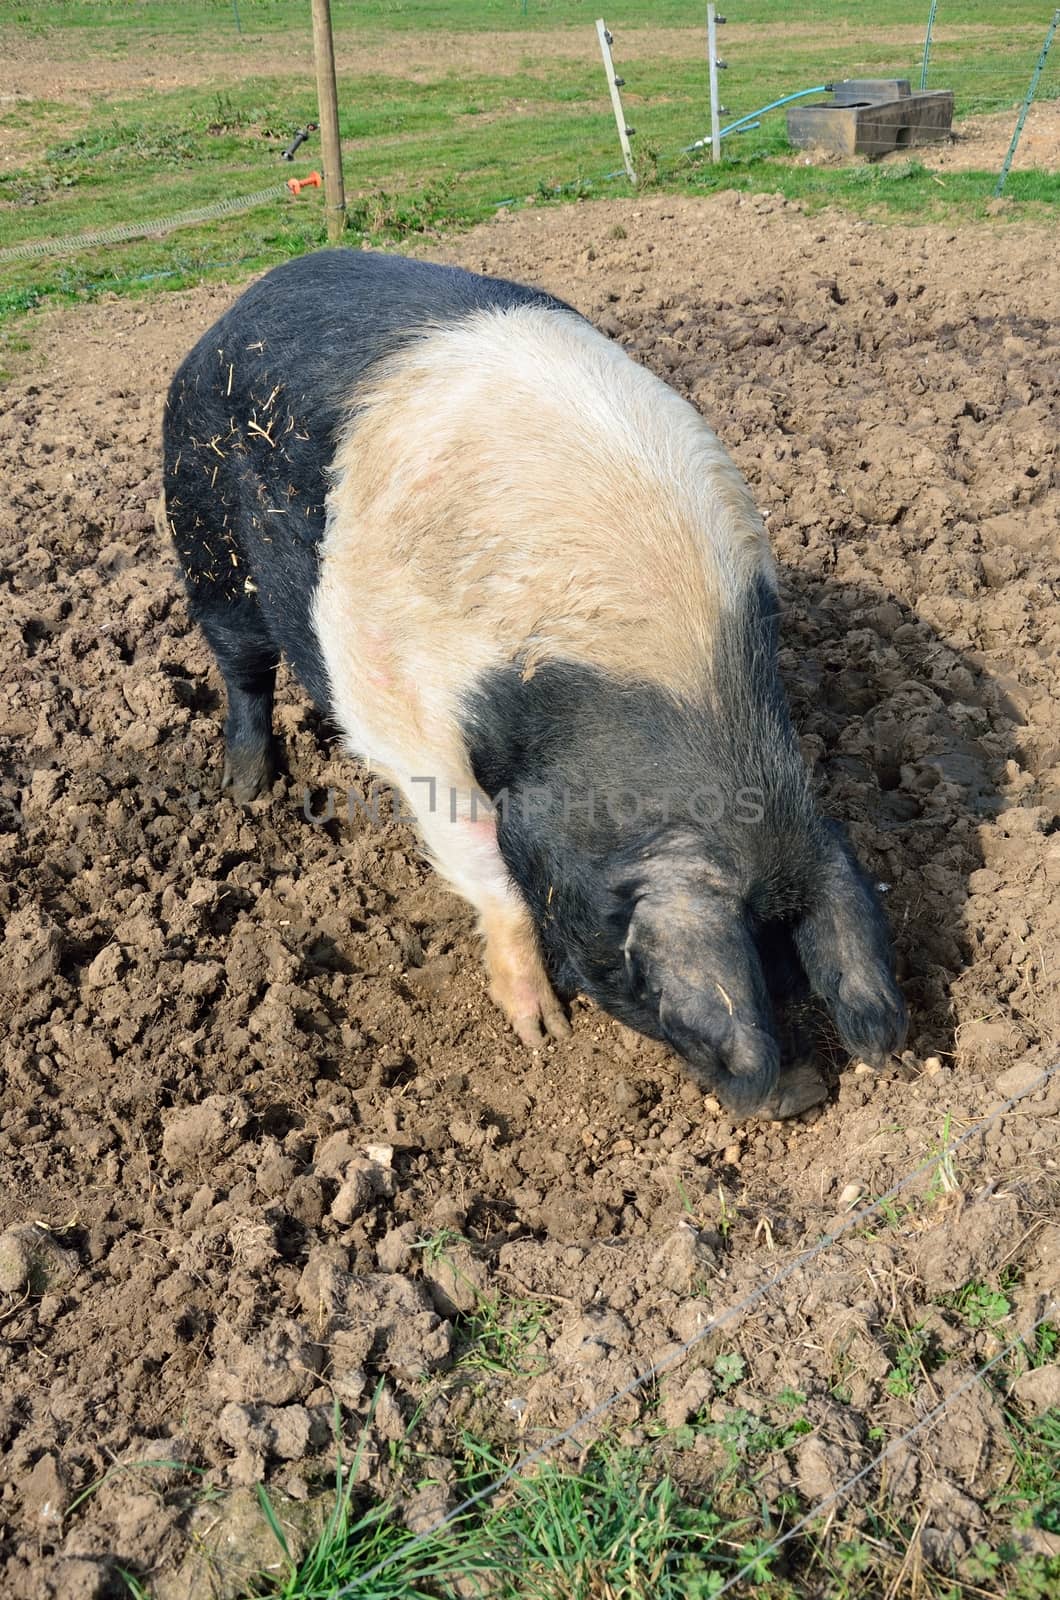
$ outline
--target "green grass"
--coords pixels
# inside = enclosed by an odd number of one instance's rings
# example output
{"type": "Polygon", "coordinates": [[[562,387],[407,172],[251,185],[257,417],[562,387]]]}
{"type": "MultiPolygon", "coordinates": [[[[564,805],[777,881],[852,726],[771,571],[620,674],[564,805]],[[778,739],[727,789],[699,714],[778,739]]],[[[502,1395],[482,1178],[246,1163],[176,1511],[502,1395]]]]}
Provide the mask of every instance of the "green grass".
{"type": "Polygon", "coordinates": [[[427,1266],[445,1265],[473,1296],[474,1304],[471,1310],[454,1318],[458,1339],[457,1368],[460,1374],[471,1373],[509,1378],[524,1377],[542,1369],[541,1344],[550,1319],[550,1305],[536,1297],[482,1293],[461,1274],[457,1256],[458,1250],[469,1248],[469,1241],[455,1230],[441,1229],[417,1239],[416,1246],[427,1266]]]}
{"type": "Polygon", "coordinates": [[[970,1329],[989,1328],[1001,1323],[1012,1312],[1012,1305],[1002,1288],[993,1289],[977,1280],[972,1280],[954,1293],[940,1297],[938,1303],[962,1318],[970,1329]]]}
{"type": "Polygon", "coordinates": [[[263,1489],[261,1493],[263,1512],[289,1562],[289,1571],[281,1586],[265,1592],[279,1600],[332,1600],[338,1590],[348,1588],[352,1600],[434,1600],[446,1590],[434,1587],[459,1571],[469,1577],[484,1569],[485,1556],[477,1537],[463,1538],[459,1525],[410,1550],[410,1537],[385,1504],[374,1501],[359,1505],[354,1493],[354,1473],[338,1469],[334,1503],[325,1528],[306,1557],[298,1563],[290,1559],[283,1532],[263,1489]],[[380,1565],[385,1568],[374,1580],[368,1576],[380,1565]]]}
{"type": "Polygon", "coordinates": [[[1028,1367],[1033,1368],[1060,1361],[1060,1327],[1044,1323],[1037,1328],[1030,1347],[1025,1347],[1028,1367]]]}
{"type": "MultiPolygon", "coordinates": [[[[548,1459],[509,1482],[496,1497],[465,1509],[453,1522],[414,1541],[389,1507],[354,1487],[356,1467],[338,1467],[331,1514],[319,1539],[301,1562],[290,1559],[279,1520],[262,1493],[263,1510],[290,1564],[282,1582],[258,1591],[271,1600],[384,1600],[449,1600],[476,1595],[503,1600],[709,1600],[741,1569],[750,1569],[734,1592],[745,1600],[794,1600],[826,1594],[830,1600],[884,1600],[916,1531],[882,1505],[868,1504],[852,1523],[840,1516],[805,1530],[781,1552],[769,1546],[802,1511],[797,1495],[778,1496],[767,1509],[755,1484],[767,1459],[794,1448],[811,1429],[797,1405],[784,1415],[756,1417],[736,1408],[716,1423],[705,1419],[644,1446],[599,1442],[575,1466],[548,1459]],[[691,1450],[699,1437],[722,1462],[711,1466],[712,1487],[689,1488],[673,1469],[675,1448],[691,1450]]],[[[1057,1471],[1060,1454],[1060,1412],[1029,1422],[1012,1417],[1013,1480],[995,1503],[1013,1534],[982,1542],[959,1577],[925,1570],[920,1593],[932,1600],[973,1600],[973,1596],[1050,1600],[1060,1573],[1060,1560],[1023,1554],[1016,1540],[1021,1527],[1053,1532],[1060,1523],[1057,1471]]],[[[501,1474],[507,1461],[481,1440],[465,1437],[463,1471],[456,1492],[466,1496],[501,1474]]]]}
{"type": "MultiPolygon", "coordinates": [[[[159,0],[0,0],[0,21],[13,20],[39,36],[71,28],[89,32],[116,50],[131,48],[139,35],[162,33],[186,39],[200,38],[205,27],[220,38],[236,32],[231,0],[159,0]]],[[[497,0],[332,0],[331,9],[336,34],[355,23],[368,37],[379,32],[418,32],[429,26],[454,32],[515,31],[526,34],[565,27],[582,27],[600,14],[599,0],[525,0],[497,0]]],[[[1043,15],[1042,34],[1050,13],[1032,9],[1024,0],[999,0],[990,6],[967,0],[942,7],[936,24],[939,35],[947,25],[987,25],[996,20],[1008,27],[1025,25],[1043,15]]],[[[701,9],[687,0],[653,0],[650,10],[634,5],[611,5],[609,25],[622,34],[646,27],[701,27],[701,9]]],[[[281,34],[305,19],[303,0],[236,0],[245,35],[281,34]]],[[[860,24],[870,12],[860,0],[809,0],[799,7],[799,20],[851,27],[860,24]]],[[[741,0],[739,18],[756,24],[781,23],[792,18],[788,0],[741,0]]],[[[889,24],[923,30],[928,8],[921,0],[887,0],[886,17],[889,24]]]]}
{"type": "Polygon", "coordinates": [[[683,1498],[671,1478],[652,1471],[649,1452],[606,1447],[595,1451],[577,1472],[547,1462],[529,1477],[518,1480],[509,1499],[494,1513],[489,1530],[504,1563],[500,1596],[507,1600],[525,1596],[540,1600],[593,1600],[612,1595],[616,1600],[705,1600],[716,1592],[743,1552],[741,1530],[705,1505],[696,1505],[683,1498]]]}
{"type": "Polygon", "coordinates": [[[1021,1526],[1033,1526],[1053,1535],[1060,1535],[1060,1409],[1053,1408],[1036,1418],[1027,1419],[1009,1413],[1010,1436],[1015,1464],[1011,1483],[1001,1498],[1003,1503],[1017,1511],[1017,1523],[1021,1526]]]}
{"type": "Polygon", "coordinates": [[[931,1335],[919,1324],[910,1329],[892,1327],[888,1329],[892,1348],[892,1367],[884,1381],[886,1391],[897,1399],[913,1399],[923,1378],[940,1365],[940,1358],[934,1349],[931,1335]]]}
{"type": "Polygon", "coordinates": [[[483,1297],[473,1313],[461,1321],[462,1352],[459,1358],[460,1367],[468,1371],[506,1377],[525,1377],[543,1369],[542,1337],[548,1324],[550,1309],[544,1302],[531,1297],[515,1298],[494,1295],[483,1297]]]}
{"type": "MultiPolygon", "coordinates": [[[[520,1477],[485,1511],[474,1509],[416,1543],[379,1502],[358,1508],[352,1473],[339,1473],[332,1516],[307,1558],[292,1567],[282,1586],[271,1591],[277,1600],[332,1600],[340,1589],[353,1600],[440,1600],[477,1594],[496,1600],[709,1600],[739,1564],[756,1559],[762,1540],[744,1538],[744,1526],[684,1497],[671,1477],[654,1469],[650,1451],[605,1444],[593,1449],[577,1470],[549,1461],[520,1477]]],[[[492,1476],[504,1466],[484,1444],[468,1440],[468,1466],[475,1478],[492,1476]]],[[[283,1537],[277,1518],[271,1518],[278,1539],[283,1537]]]]}
{"type": "MultiPolygon", "coordinates": [[[[350,1453],[344,1448],[342,1411],[335,1409],[335,1472],[320,1533],[304,1551],[291,1550],[283,1518],[262,1486],[258,1491],[262,1520],[276,1546],[283,1576],[259,1579],[252,1600],[581,1600],[709,1600],[741,1572],[734,1596],[747,1600],[885,1600],[906,1567],[910,1545],[918,1536],[915,1505],[900,1515],[883,1499],[870,1498],[853,1510],[842,1504],[774,1550],[773,1545],[810,1508],[794,1487],[778,1487],[777,1463],[795,1464],[800,1446],[813,1432],[805,1393],[788,1388],[750,1409],[725,1402],[729,1391],[753,1380],[745,1360],[736,1350],[722,1350],[712,1360],[716,1403],[675,1429],[662,1426],[649,1402],[642,1432],[622,1439],[605,1434],[574,1459],[555,1449],[493,1490],[519,1456],[539,1441],[519,1435],[503,1444],[456,1424],[447,1451],[453,1475],[447,1491],[452,1520],[440,1527],[443,1501],[410,1532],[397,1512],[397,1493],[385,1498],[361,1471],[382,1382],[350,1453]]],[[[1050,1600],[1060,1577],[1060,1558],[1026,1553],[1021,1538],[1060,1533],[1060,1409],[1029,1417],[1009,1395],[1011,1379],[1025,1366],[1050,1357],[1051,1341],[1037,1339],[992,1379],[1009,1435],[1008,1475],[986,1506],[990,1531],[956,1573],[922,1569],[918,1581],[922,1600],[1050,1600]]],[[[437,1487],[437,1440],[418,1437],[431,1405],[425,1402],[409,1420],[406,1438],[389,1452],[389,1482],[406,1496],[437,1487]]],[[[937,1364],[920,1326],[893,1328],[894,1370],[909,1381],[891,1391],[912,1399],[923,1374],[937,1364]]],[[[151,1600],[151,1584],[129,1564],[119,1569],[131,1600],[151,1600]]],[[[970,1283],[962,1292],[965,1316],[978,1303],[989,1321],[994,1309],[982,1284],[970,1283]]],[[[509,1325],[521,1315],[522,1300],[489,1305],[490,1324],[509,1325]]],[[[435,1263],[460,1240],[452,1233],[422,1242],[435,1263]]],[[[889,1429],[871,1428],[869,1447],[882,1449],[889,1429]]],[[[185,1472],[186,1463],[166,1461],[132,1464],[185,1472]]],[[[460,1360],[450,1377],[456,1391],[467,1379],[460,1360]]],[[[457,1319],[463,1340],[479,1313],[457,1319]]]]}
{"type": "MultiPolygon", "coordinates": [[[[621,166],[592,26],[599,5],[572,0],[506,0],[338,0],[333,4],[351,241],[397,242],[487,219],[500,204],[631,194],[621,166]],[[415,35],[415,81],[402,66],[415,35]],[[545,47],[559,31],[567,42],[564,54],[545,47]],[[480,48],[486,32],[500,36],[496,47],[480,48]],[[445,36],[435,55],[424,46],[445,36]]],[[[0,174],[0,246],[75,235],[130,221],[147,221],[259,190],[321,164],[318,138],[303,146],[292,167],[278,158],[292,131],[317,115],[309,63],[284,68],[283,47],[308,47],[307,9],[301,0],[239,0],[245,34],[237,36],[228,0],[136,0],[29,5],[27,0],[0,0],[0,44],[15,58],[27,44],[58,59],[191,61],[196,82],[169,90],[97,92],[89,102],[0,101],[0,137],[11,134],[26,157],[0,174]]],[[[646,184],[704,195],[722,188],[779,192],[811,208],[834,204],[899,221],[986,216],[995,173],[930,173],[930,158],[847,168],[792,164],[782,114],[729,141],[720,167],[680,150],[707,130],[704,56],[691,37],[702,28],[702,7],[691,0],[660,0],[610,15],[639,167],[646,184]]],[[[42,304],[176,287],[219,275],[236,279],[324,242],[322,196],[313,191],[166,235],[0,265],[0,321],[20,318],[42,304]]],[[[834,0],[800,9],[797,28],[782,0],[745,0],[730,22],[724,90],[732,115],[745,113],[784,92],[852,73],[903,73],[917,80],[925,0],[834,0]]],[[[1045,27],[1036,4],[953,0],[940,10],[932,82],[955,88],[958,115],[1013,106],[1026,86],[1045,27]]],[[[1060,204],[1060,175],[1016,172],[1008,183],[1006,212],[1034,218],[1060,204]]],[[[1060,94],[1060,68],[1051,59],[1039,94],[1060,94]]]]}

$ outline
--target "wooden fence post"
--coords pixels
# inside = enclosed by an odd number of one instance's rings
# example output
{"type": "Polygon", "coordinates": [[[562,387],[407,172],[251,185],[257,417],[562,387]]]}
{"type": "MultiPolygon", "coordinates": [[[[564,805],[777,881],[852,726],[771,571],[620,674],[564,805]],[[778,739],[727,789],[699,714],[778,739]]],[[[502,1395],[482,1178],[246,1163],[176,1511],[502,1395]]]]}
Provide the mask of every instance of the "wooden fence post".
{"type": "Polygon", "coordinates": [[[340,242],[346,223],[346,214],[338,117],[337,93],[330,7],[330,0],[312,0],[313,38],[325,184],[325,212],[329,244],[340,242]]]}

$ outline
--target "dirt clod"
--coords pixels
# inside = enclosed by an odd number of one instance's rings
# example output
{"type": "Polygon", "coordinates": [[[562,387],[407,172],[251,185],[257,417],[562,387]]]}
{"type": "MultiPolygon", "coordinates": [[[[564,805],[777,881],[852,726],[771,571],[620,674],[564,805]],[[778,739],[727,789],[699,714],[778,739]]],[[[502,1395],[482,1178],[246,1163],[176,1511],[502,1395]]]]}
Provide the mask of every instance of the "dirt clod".
{"type": "Polygon", "coordinates": [[[176,1171],[195,1170],[216,1161],[236,1148],[247,1119],[247,1106],[239,1096],[214,1094],[195,1106],[163,1115],[162,1154],[164,1160],[176,1171]]]}
{"type": "Polygon", "coordinates": [[[11,916],[6,927],[4,939],[4,972],[9,988],[26,991],[42,988],[53,978],[58,970],[62,948],[61,934],[54,921],[36,905],[29,903],[11,916]]]}
{"type": "Polygon", "coordinates": [[[9,1295],[26,1294],[43,1297],[49,1290],[60,1289],[74,1280],[79,1270],[79,1261],[76,1252],[64,1248],[44,1229],[31,1225],[7,1229],[0,1237],[0,1293],[9,1295]]]}
{"type": "Polygon", "coordinates": [[[1017,1378],[1015,1385],[1015,1393],[1021,1404],[1033,1415],[1041,1415],[1053,1408],[1060,1410],[1060,1365],[1048,1364],[1024,1373],[1017,1378]]]}
{"type": "Polygon", "coordinates": [[[24,1490],[23,1515],[45,1537],[59,1528],[70,1497],[69,1491],[56,1458],[47,1452],[40,1459],[29,1474],[24,1490]]]}

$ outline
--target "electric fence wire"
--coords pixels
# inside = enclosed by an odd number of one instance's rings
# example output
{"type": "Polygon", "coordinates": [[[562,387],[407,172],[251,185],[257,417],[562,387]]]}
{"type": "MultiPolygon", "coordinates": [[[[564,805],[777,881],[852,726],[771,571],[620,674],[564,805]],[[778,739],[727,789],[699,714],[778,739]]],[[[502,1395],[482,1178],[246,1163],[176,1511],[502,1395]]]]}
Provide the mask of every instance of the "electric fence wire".
{"type": "Polygon", "coordinates": [[[147,221],[117,224],[105,229],[74,235],[31,241],[0,249],[0,262],[31,259],[35,257],[71,253],[101,245],[121,242],[168,232],[174,229],[246,210],[284,196],[289,192],[285,183],[247,195],[229,197],[202,207],[147,221]]]}
{"type": "Polygon", "coordinates": [[[759,1564],[777,1551],[845,1497],[855,1487],[878,1468],[906,1442],[933,1425],[956,1399],[976,1386],[992,1368],[998,1365],[1018,1347],[1025,1346],[1041,1326],[1060,1312],[1060,1301],[1049,1302],[1046,1308],[1023,1334],[1015,1337],[909,1428],[892,1440],[889,1445],[857,1472],[819,1501],[792,1526],[756,1553],[752,1561],[746,1563],[713,1594],[716,1600],[758,1569],[759,1564]]]}
{"type": "MultiPolygon", "coordinates": [[[[739,1301],[708,1320],[702,1328],[618,1390],[581,1415],[575,1422],[517,1458],[502,1474],[467,1497],[436,1522],[397,1547],[355,1582],[336,1591],[334,1600],[353,1599],[359,1586],[375,1580],[399,1559],[403,1560],[501,1489],[608,1412],[622,1400],[638,1392],[684,1360],[695,1347],[744,1312],[756,1307],[774,1290],[879,1211],[919,1179],[949,1161],[957,1151],[985,1133],[1020,1102],[1047,1085],[1060,1070],[1060,1060],[938,1152],[928,1157],[870,1204],[851,1214],[834,1232],[827,1234],[739,1301]]],[[[910,1436],[922,1430],[938,1418],[952,1401],[1002,1358],[1002,1351],[909,1430],[910,1436]]],[[[827,1507],[862,1479],[902,1441],[896,1439],[883,1453],[821,1504],[827,1507]]],[[[777,1541],[777,1546],[807,1524],[819,1512],[815,1509],[777,1541]]],[[[1035,1329],[1058,1309],[1053,1302],[1036,1324],[1035,1329]]],[[[725,1583],[727,1589],[750,1569],[746,1568],[725,1583]]]]}

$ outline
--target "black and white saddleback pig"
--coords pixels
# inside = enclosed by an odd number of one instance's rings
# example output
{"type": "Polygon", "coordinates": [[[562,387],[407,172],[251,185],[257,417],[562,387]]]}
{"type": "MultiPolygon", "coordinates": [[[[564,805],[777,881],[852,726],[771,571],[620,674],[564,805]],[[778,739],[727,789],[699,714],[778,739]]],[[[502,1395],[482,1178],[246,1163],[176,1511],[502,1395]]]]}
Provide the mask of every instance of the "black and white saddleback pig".
{"type": "Polygon", "coordinates": [[[171,384],[164,424],[165,508],[197,618],[228,686],[224,788],[242,802],[269,786],[273,773],[272,694],[281,654],[357,755],[405,796],[433,865],[479,913],[491,994],[527,1046],[569,1032],[559,994],[582,991],[626,1024],[670,1045],[729,1109],[791,1115],[824,1094],[816,1071],[782,1064],[775,1007],[794,985],[821,997],[849,1051],[875,1062],[902,1044],[906,1019],[883,913],[840,828],[817,814],[776,671],[777,591],[764,528],[743,478],[697,410],[560,300],[514,283],[375,252],[330,250],[285,263],[251,286],[190,352],[171,384]]]}

